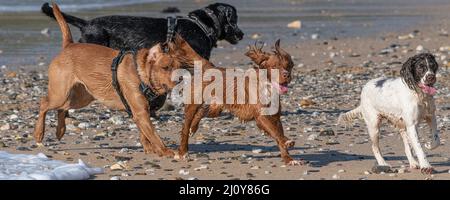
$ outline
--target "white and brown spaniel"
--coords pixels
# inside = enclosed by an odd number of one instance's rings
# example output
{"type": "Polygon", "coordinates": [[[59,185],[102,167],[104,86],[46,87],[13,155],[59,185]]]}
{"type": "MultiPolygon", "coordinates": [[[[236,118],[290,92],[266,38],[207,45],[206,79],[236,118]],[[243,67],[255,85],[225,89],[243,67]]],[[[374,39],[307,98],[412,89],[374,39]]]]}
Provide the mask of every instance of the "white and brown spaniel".
{"type": "Polygon", "coordinates": [[[423,173],[432,173],[433,169],[428,161],[419,141],[417,130],[420,122],[426,121],[430,129],[432,136],[432,141],[424,145],[429,149],[433,149],[439,146],[440,142],[436,121],[435,106],[433,95],[437,92],[433,86],[436,81],[436,72],[438,69],[438,64],[432,54],[426,53],[422,53],[409,58],[407,62],[403,64],[401,71],[400,70],[401,77],[395,78],[379,78],[369,81],[362,90],[361,95],[361,102],[359,106],[353,110],[340,115],[338,123],[350,123],[357,118],[363,118],[366,124],[372,143],[372,149],[378,164],[388,166],[380,152],[379,145],[379,129],[382,119],[386,120],[399,129],[405,148],[405,152],[411,168],[420,168],[423,173]],[[418,159],[418,163],[415,159],[411,150],[410,144],[418,159]]]}

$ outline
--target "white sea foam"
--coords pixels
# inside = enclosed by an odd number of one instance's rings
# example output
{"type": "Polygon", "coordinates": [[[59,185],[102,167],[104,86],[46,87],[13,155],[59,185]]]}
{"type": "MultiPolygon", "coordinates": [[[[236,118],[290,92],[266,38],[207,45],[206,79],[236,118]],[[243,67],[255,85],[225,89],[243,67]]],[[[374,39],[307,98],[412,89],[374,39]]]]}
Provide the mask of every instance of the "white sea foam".
{"type": "Polygon", "coordinates": [[[64,162],[50,159],[42,153],[36,155],[18,154],[11,154],[4,151],[0,151],[0,180],[82,180],[89,179],[92,175],[104,173],[102,168],[92,168],[86,165],[83,161],[79,160],[77,164],[68,164],[64,162]]]}

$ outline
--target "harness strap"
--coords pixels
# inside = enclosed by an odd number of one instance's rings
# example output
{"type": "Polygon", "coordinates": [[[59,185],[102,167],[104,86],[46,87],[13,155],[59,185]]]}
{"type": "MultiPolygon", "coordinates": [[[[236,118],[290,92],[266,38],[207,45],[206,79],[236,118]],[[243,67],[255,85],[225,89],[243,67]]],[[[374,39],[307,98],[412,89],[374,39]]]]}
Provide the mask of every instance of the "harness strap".
{"type": "Polygon", "coordinates": [[[167,44],[173,40],[176,30],[178,22],[178,18],[180,17],[168,17],[167,20],[167,31],[166,40],[164,44],[164,52],[167,52],[169,49],[167,44]]]}
{"type": "MultiPolygon", "coordinates": [[[[130,53],[133,55],[133,61],[137,71],[138,69],[138,65],[136,57],[138,52],[134,51],[127,51],[121,50],[116,58],[114,58],[111,66],[112,74],[112,84],[114,88],[119,96],[124,106],[126,111],[129,115],[131,117],[133,116],[130,107],[125,98],[120,88],[120,86],[117,78],[117,74],[118,68],[123,59],[126,55],[130,53]]],[[[139,87],[140,92],[144,95],[147,100],[149,104],[159,96],[158,94],[154,92],[152,88],[143,82],[141,80],[139,87]]]]}
{"type": "Polygon", "coordinates": [[[130,117],[132,117],[132,113],[128,103],[127,102],[120,88],[120,86],[117,77],[117,73],[119,64],[121,63],[124,57],[128,52],[123,50],[121,50],[116,58],[114,58],[112,64],[111,68],[112,72],[112,84],[114,88],[119,96],[124,106],[126,111],[130,117]]]}

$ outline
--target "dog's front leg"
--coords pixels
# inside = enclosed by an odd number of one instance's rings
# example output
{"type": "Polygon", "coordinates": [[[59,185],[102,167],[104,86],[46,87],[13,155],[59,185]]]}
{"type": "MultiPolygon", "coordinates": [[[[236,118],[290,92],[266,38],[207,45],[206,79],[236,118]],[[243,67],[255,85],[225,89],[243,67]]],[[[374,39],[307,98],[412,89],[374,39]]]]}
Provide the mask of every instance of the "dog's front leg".
{"type": "Polygon", "coordinates": [[[433,171],[433,169],[430,164],[426,158],[426,156],[422,148],[418,137],[417,130],[417,125],[414,124],[412,125],[407,126],[407,134],[411,144],[417,156],[422,173],[431,174],[433,171]]]}
{"type": "Polygon", "coordinates": [[[291,156],[289,155],[288,148],[294,146],[295,142],[285,137],[279,116],[269,116],[261,115],[256,118],[256,123],[258,127],[275,139],[277,143],[280,150],[281,156],[283,160],[286,164],[293,165],[301,165],[306,164],[304,163],[306,162],[302,161],[293,160],[291,156]]]}
{"type": "Polygon", "coordinates": [[[430,129],[431,139],[431,141],[425,144],[425,146],[426,148],[431,150],[437,148],[440,144],[440,139],[439,134],[437,128],[436,116],[434,112],[433,115],[429,117],[426,118],[426,121],[430,129]]]}
{"type": "Polygon", "coordinates": [[[133,120],[139,128],[141,136],[140,140],[143,146],[146,153],[154,152],[160,156],[167,156],[174,157],[174,152],[166,147],[160,137],[155,133],[155,129],[150,119],[150,114],[148,110],[149,107],[148,102],[143,95],[142,95],[137,91],[130,87],[125,87],[129,85],[124,85],[125,96],[130,106],[133,116],[133,120]]]}

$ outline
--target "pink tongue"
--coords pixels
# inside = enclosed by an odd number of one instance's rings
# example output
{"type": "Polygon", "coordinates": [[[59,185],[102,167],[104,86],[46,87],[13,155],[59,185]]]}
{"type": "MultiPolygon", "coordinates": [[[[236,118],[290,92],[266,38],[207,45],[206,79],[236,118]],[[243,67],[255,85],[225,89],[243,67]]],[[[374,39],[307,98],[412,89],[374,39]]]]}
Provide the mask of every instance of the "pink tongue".
{"type": "Polygon", "coordinates": [[[277,88],[278,88],[280,94],[286,94],[288,91],[288,87],[281,85],[277,83],[273,83],[273,86],[277,88]]]}
{"type": "Polygon", "coordinates": [[[433,87],[428,86],[423,84],[420,84],[419,86],[422,90],[423,92],[430,95],[434,95],[437,91],[437,89],[433,87]]]}

